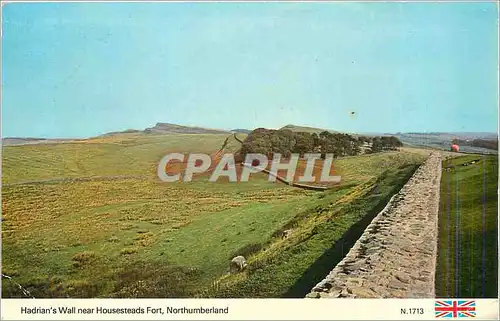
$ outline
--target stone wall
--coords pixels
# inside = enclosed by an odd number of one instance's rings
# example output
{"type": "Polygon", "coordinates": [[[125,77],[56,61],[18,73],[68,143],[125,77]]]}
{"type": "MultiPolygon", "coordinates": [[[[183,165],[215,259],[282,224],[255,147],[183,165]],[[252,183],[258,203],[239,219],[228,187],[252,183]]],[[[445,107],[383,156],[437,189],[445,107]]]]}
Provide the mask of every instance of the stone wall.
{"type": "Polygon", "coordinates": [[[384,209],[377,215],[345,257],[330,273],[326,278],[314,287],[307,297],[314,298],[330,297],[335,298],[341,297],[358,298],[434,298],[434,285],[437,250],[439,200],[441,171],[441,155],[437,153],[432,153],[425,163],[421,165],[410,179],[398,193],[394,195],[384,209]]]}

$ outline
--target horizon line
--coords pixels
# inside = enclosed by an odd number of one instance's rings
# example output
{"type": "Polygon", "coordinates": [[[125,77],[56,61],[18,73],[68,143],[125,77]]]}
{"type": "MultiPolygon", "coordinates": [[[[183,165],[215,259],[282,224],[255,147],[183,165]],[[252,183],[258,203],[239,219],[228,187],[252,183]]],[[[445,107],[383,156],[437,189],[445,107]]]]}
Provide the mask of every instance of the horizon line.
{"type": "MultiPolygon", "coordinates": [[[[131,128],[109,131],[94,135],[86,136],[77,136],[73,137],[69,136],[49,137],[45,136],[35,136],[31,135],[27,136],[3,136],[3,133],[0,133],[1,140],[8,139],[31,139],[54,140],[82,140],[94,138],[110,134],[120,134],[125,133],[128,131],[135,131],[143,133],[146,129],[154,127],[159,124],[165,124],[191,128],[199,128],[209,130],[216,130],[230,132],[237,130],[247,130],[252,131],[258,128],[263,128],[277,130],[289,126],[304,127],[328,131],[334,131],[339,133],[364,135],[371,134],[459,134],[470,133],[495,134],[499,137],[499,131],[474,131],[431,131],[427,130],[419,131],[414,130],[406,131],[396,131],[392,132],[380,131],[352,132],[332,129],[330,128],[316,127],[313,125],[303,124],[305,125],[291,124],[287,124],[280,127],[256,127],[251,129],[239,127],[237,126],[231,129],[215,127],[209,127],[202,125],[192,124],[186,125],[182,124],[158,121],[152,127],[148,127],[141,129],[131,128]]],[[[190,134],[192,133],[177,133],[180,134],[190,134]]],[[[192,134],[196,135],[200,134],[192,134]]]]}

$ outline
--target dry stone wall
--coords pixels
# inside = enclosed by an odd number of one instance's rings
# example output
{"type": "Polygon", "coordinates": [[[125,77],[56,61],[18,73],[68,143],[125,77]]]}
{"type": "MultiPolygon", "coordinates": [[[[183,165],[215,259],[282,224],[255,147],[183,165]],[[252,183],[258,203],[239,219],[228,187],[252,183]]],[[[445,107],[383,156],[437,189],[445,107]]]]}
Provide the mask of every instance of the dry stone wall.
{"type": "Polygon", "coordinates": [[[432,153],[399,192],[393,196],[387,205],[374,219],[346,256],[331,272],[326,278],[314,287],[307,297],[314,298],[337,298],[341,297],[358,298],[434,298],[434,288],[435,270],[437,250],[439,199],[441,171],[441,155],[437,153],[432,153]]]}

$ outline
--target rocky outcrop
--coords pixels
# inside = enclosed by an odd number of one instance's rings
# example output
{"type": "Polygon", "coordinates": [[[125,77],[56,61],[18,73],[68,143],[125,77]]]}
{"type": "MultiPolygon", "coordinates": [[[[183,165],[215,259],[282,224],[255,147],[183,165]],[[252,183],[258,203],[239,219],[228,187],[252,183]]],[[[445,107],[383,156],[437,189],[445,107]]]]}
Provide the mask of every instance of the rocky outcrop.
{"type": "Polygon", "coordinates": [[[437,153],[432,153],[424,164],[420,166],[411,178],[399,192],[393,196],[384,209],[378,214],[343,260],[336,266],[326,278],[314,287],[307,297],[316,298],[328,297],[333,298],[345,297],[356,298],[434,298],[434,283],[437,249],[439,201],[441,170],[441,155],[437,153]]]}

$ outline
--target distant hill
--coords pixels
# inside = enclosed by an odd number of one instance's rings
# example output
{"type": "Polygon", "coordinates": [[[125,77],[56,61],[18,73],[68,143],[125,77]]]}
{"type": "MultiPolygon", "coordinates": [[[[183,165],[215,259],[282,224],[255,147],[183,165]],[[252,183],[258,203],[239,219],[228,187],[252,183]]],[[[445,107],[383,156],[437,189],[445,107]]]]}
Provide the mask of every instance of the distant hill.
{"type": "Polygon", "coordinates": [[[470,139],[475,139],[494,140],[498,140],[498,136],[496,133],[486,132],[452,132],[454,133],[449,133],[455,135],[461,138],[470,139]]]}
{"type": "MultiPolygon", "coordinates": [[[[146,128],[145,130],[129,129],[122,131],[118,131],[110,132],[97,136],[87,138],[73,139],[56,138],[52,139],[31,137],[8,137],[2,138],[2,146],[10,146],[32,144],[45,144],[58,143],[82,141],[86,139],[90,139],[100,137],[105,137],[122,135],[127,134],[167,134],[171,133],[192,134],[229,134],[234,133],[231,131],[199,127],[185,126],[167,123],[157,123],[154,127],[146,128]]],[[[244,129],[238,130],[241,133],[246,133],[244,129]]]]}
{"type": "Polygon", "coordinates": [[[76,141],[79,139],[51,139],[43,138],[21,137],[4,137],[6,138],[2,138],[2,145],[5,146],[15,146],[19,145],[38,144],[47,144],[60,143],[76,141]]]}
{"type": "Polygon", "coordinates": [[[179,125],[167,123],[158,123],[153,127],[144,129],[144,133],[155,134],[173,133],[196,134],[226,134],[231,132],[229,131],[217,129],[213,129],[200,127],[195,127],[179,125]]]}
{"type": "Polygon", "coordinates": [[[224,134],[231,133],[230,131],[200,127],[192,126],[187,126],[168,123],[164,123],[158,122],[155,126],[147,128],[143,130],[129,129],[122,131],[111,132],[100,135],[101,137],[105,136],[109,136],[125,134],[130,134],[134,133],[139,134],[167,134],[171,133],[192,134],[224,134]]]}
{"type": "Polygon", "coordinates": [[[144,131],[133,129],[129,129],[122,131],[118,131],[106,133],[102,135],[99,136],[101,137],[106,136],[110,136],[124,134],[141,133],[144,131]]]}
{"type": "MultiPolygon", "coordinates": [[[[411,132],[399,133],[350,133],[353,137],[364,136],[389,136],[393,135],[400,139],[405,145],[414,146],[421,146],[434,148],[448,150],[452,140],[455,139],[467,141],[470,140],[498,140],[497,134],[489,132],[411,132]]],[[[243,129],[238,129],[226,130],[200,127],[198,126],[187,126],[160,122],[155,125],[144,130],[128,129],[123,131],[109,132],[97,137],[120,135],[125,134],[167,134],[171,133],[192,134],[230,134],[234,133],[249,134],[253,130],[243,129]]],[[[53,139],[29,137],[7,137],[2,139],[2,146],[8,146],[34,144],[45,144],[71,142],[79,141],[84,139],[69,139],[59,138],[53,139]]],[[[320,133],[326,131],[333,133],[339,132],[320,128],[289,124],[279,129],[287,129],[296,132],[320,133]]],[[[462,145],[464,151],[473,152],[489,153],[493,150],[475,146],[468,146],[462,145]]]]}
{"type": "Polygon", "coordinates": [[[235,133],[239,133],[250,134],[248,133],[252,132],[252,130],[244,129],[235,129],[231,130],[231,132],[235,133]]]}
{"type": "Polygon", "coordinates": [[[330,130],[319,128],[303,126],[293,125],[294,124],[289,124],[279,129],[286,129],[290,130],[294,132],[301,132],[316,133],[318,134],[324,131],[327,131],[333,133],[337,133],[337,131],[330,130]]]}
{"type": "MultiPolygon", "coordinates": [[[[477,132],[478,133],[468,132],[451,132],[453,133],[439,132],[412,132],[408,133],[401,133],[393,134],[397,137],[406,145],[415,146],[429,147],[444,150],[449,150],[451,143],[454,139],[466,141],[481,140],[497,140],[497,134],[493,133],[477,132]]],[[[475,146],[469,146],[464,144],[460,144],[460,150],[465,152],[476,153],[496,153],[496,151],[492,149],[475,146]]]]}
{"type": "Polygon", "coordinates": [[[494,150],[498,150],[498,140],[484,139],[470,139],[466,140],[460,139],[454,139],[452,142],[459,145],[460,146],[468,146],[478,148],[482,148],[494,150]]]}
{"type": "Polygon", "coordinates": [[[492,140],[490,139],[497,140],[497,134],[488,132],[408,132],[406,133],[397,133],[396,135],[408,137],[422,137],[438,139],[443,140],[450,139],[487,139],[492,140]]]}
{"type": "Polygon", "coordinates": [[[8,137],[6,138],[2,138],[2,144],[5,146],[18,145],[29,144],[38,143],[41,141],[46,140],[42,138],[30,138],[12,137],[8,137]]]}

